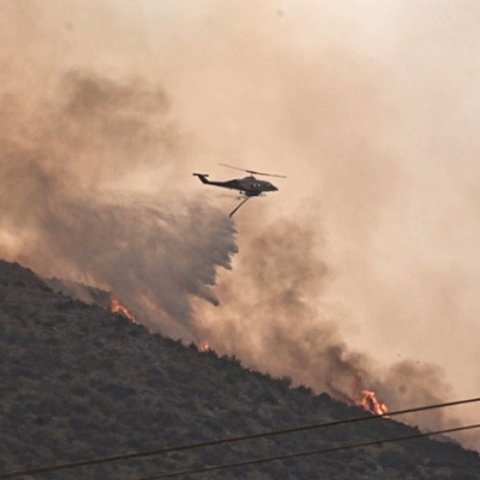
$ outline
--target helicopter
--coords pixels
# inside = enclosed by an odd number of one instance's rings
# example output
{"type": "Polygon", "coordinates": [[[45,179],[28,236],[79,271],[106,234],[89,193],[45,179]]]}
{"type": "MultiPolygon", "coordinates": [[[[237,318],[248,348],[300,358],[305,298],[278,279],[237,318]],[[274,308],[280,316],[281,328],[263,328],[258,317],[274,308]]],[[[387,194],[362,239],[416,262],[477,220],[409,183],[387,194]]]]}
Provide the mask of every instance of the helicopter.
{"type": "Polygon", "coordinates": [[[235,179],[224,181],[212,181],[208,180],[209,174],[193,173],[193,175],[198,177],[202,183],[215,186],[231,189],[238,190],[243,198],[239,205],[228,215],[232,217],[240,207],[246,203],[251,198],[261,196],[268,192],[278,191],[278,188],[268,181],[256,179],[254,175],[267,176],[281,178],[286,178],[286,176],[239,168],[231,165],[221,163],[218,165],[245,172],[250,174],[250,175],[240,179],[235,179]]]}

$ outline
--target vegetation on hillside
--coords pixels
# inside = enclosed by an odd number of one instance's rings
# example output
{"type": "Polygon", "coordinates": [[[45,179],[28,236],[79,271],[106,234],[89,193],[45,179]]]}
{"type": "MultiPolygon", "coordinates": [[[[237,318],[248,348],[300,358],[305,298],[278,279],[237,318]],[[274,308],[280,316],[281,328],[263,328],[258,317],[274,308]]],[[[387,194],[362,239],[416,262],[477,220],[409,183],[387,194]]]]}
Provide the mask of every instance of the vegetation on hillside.
{"type": "MultiPolygon", "coordinates": [[[[367,414],[360,409],[335,401],[325,394],[315,396],[307,387],[291,388],[288,378],[277,379],[244,369],[235,358],[219,357],[213,352],[199,352],[197,348],[157,335],[97,306],[91,306],[54,291],[31,272],[15,264],[0,261],[0,322],[1,380],[0,473],[28,467],[153,448],[351,417],[367,414]]],[[[413,480],[424,479],[479,480],[480,460],[477,453],[465,450],[452,441],[420,439],[413,441],[232,470],[197,478],[246,479],[413,480]]],[[[210,465],[291,452],[412,434],[416,429],[388,419],[205,449],[173,453],[149,459],[115,463],[41,475],[39,479],[131,479],[186,467],[210,465]]]]}

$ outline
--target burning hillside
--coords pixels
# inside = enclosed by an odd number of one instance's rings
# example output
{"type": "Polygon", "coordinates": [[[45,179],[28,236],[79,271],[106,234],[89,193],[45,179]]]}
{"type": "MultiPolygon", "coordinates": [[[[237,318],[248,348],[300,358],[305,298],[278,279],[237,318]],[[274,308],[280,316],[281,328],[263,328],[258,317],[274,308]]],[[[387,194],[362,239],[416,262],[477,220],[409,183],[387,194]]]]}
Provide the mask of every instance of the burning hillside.
{"type": "MultiPolygon", "coordinates": [[[[197,303],[196,335],[200,342],[206,337],[212,349],[223,354],[235,354],[248,367],[280,376],[288,375],[296,385],[307,385],[317,392],[327,392],[334,397],[352,405],[361,405],[365,410],[377,414],[386,414],[389,410],[411,405],[438,403],[446,398],[451,398],[451,391],[440,368],[407,359],[390,364],[381,364],[370,354],[353,349],[343,339],[341,328],[342,313],[323,300],[331,280],[331,272],[319,252],[322,247],[322,241],[312,228],[301,226],[308,222],[294,220],[277,222],[271,220],[252,238],[240,238],[240,257],[235,264],[235,271],[221,274],[218,290],[222,303],[221,310],[197,303]]],[[[446,418],[444,412],[434,412],[426,415],[409,417],[412,422],[428,428],[436,429],[458,420],[454,417],[446,418]]]]}
{"type": "Polygon", "coordinates": [[[371,390],[363,390],[359,403],[365,410],[377,415],[384,415],[389,412],[388,406],[384,403],[378,400],[375,392],[371,390]]]}
{"type": "MultiPolygon", "coordinates": [[[[291,378],[295,385],[305,385],[353,405],[360,404],[369,411],[385,413],[386,404],[393,407],[434,402],[449,397],[451,390],[440,368],[405,357],[391,364],[375,362],[371,354],[350,346],[344,339],[341,308],[324,300],[334,274],[325,254],[326,247],[321,228],[323,217],[309,208],[299,209],[293,216],[267,215],[261,208],[237,237],[235,224],[222,211],[189,192],[185,184],[173,193],[169,180],[184,178],[187,143],[168,90],[161,83],[138,79],[112,78],[87,70],[74,68],[55,77],[55,98],[27,100],[13,88],[0,97],[5,112],[0,144],[3,157],[0,163],[2,222],[0,233],[0,251],[10,258],[22,258],[45,276],[59,276],[73,282],[82,281],[116,293],[108,308],[147,326],[150,330],[199,344],[208,337],[208,349],[239,358],[249,368],[291,378]],[[162,158],[161,182],[149,191],[147,179],[158,179],[157,163],[151,159],[162,158]],[[132,188],[136,174],[143,179],[144,190],[132,188]],[[235,258],[235,271],[229,271],[235,258]]],[[[105,305],[88,289],[73,289],[71,294],[83,301],[105,305]]],[[[435,413],[421,418],[421,425],[434,428],[444,425],[443,415],[435,413]]]]}
{"type": "MultiPolygon", "coordinates": [[[[479,323],[478,200],[476,180],[479,176],[476,93],[480,74],[477,64],[479,6],[470,0],[444,2],[432,9],[429,2],[388,2],[389,8],[371,8],[371,2],[305,1],[228,2],[211,0],[205,2],[84,0],[54,1],[2,1],[0,65],[0,256],[28,264],[44,277],[56,276],[113,292],[125,307],[112,306],[155,331],[199,345],[204,340],[220,355],[233,355],[249,368],[291,378],[295,385],[304,385],[373,411],[431,402],[473,393],[477,380],[479,323]],[[233,207],[231,199],[201,195],[190,173],[224,162],[261,171],[281,171],[292,179],[273,198],[259,199],[252,215],[240,209],[235,225],[227,216],[233,207]]],[[[412,420],[432,428],[444,425],[447,419],[434,413],[412,420]]],[[[71,295],[87,303],[102,304],[91,291],[80,289],[71,295]]]]}
{"type": "Polygon", "coordinates": [[[129,308],[122,304],[120,300],[113,295],[112,295],[110,299],[107,307],[110,312],[114,313],[118,313],[122,315],[132,322],[134,323],[138,323],[136,317],[129,308]]]}
{"type": "MultiPolygon", "coordinates": [[[[233,359],[219,356],[211,349],[203,353],[157,334],[153,336],[144,328],[123,317],[54,292],[32,273],[17,266],[0,261],[0,349],[2,353],[2,428],[0,432],[0,473],[21,467],[49,464],[216,438],[362,415],[362,410],[333,400],[327,394],[315,395],[306,387],[291,388],[288,381],[244,369],[233,359]]],[[[466,451],[453,442],[424,439],[390,447],[362,450],[282,464],[268,464],[248,470],[224,472],[224,478],[230,480],[259,476],[266,479],[290,478],[297,479],[323,477],[335,480],[359,478],[402,480],[406,478],[440,478],[451,473],[464,480],[477,480],[480,467],[480,459],[477,453],[466,451]]],[[[95,475],[105,479],[121,477],[134,479],[176,469],[186,465],[215,464],[220,457],[224,462],[315,448],[327,448],[333,445],[418,433],[416,429],[383,418],[363,427],[331,429],[279,437],[210,450],[196,450],[139,461],[95,466],[95,475]]],[[[62,471],[62,480],[92,479],[92,467],[62,471]]]]}

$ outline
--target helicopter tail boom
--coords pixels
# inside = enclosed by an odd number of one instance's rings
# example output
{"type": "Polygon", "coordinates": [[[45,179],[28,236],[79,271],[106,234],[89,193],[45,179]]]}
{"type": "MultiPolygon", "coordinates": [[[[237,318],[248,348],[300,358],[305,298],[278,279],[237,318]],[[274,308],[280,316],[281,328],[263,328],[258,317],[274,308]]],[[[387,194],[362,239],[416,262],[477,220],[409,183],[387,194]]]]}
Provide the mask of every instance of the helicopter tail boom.
{"type": "Polygon", "coordinates": [[[223,182],[219,181],[212,181],[208,180],[208,174],[193,173],[193,175],[198,177],[201,181],[202,183],[215,186],[240,190],[243,190],[239,184],[240,183],[236,180],[232,180],[223,182]]]}

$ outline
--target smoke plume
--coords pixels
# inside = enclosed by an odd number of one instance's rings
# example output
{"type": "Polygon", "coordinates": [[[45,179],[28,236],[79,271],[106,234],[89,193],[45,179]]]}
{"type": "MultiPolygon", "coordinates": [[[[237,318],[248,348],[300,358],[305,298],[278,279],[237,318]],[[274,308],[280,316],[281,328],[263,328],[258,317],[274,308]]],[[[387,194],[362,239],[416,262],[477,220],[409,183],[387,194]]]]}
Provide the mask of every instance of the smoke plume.
{"type": "Polygon", "coordinates": [[[97,76],[71,72],[62,79],[59,92],[62,102],[56,105],[43,105],[28,115],[20,99],[4,95],[2,102],[10,114],[4,118],[0,143],[0,177],[4,186],[0,194],[2,209],[1,227],[8,237],[16,239],[15,254],[3,246],[3,253],[23,261],[45,275],[54,275],[83,281],[111,289],[134,309],[142,313],[143,320],[153,329],[162,329],[172,334],[188,336],[188,330],[180,330],[192,323],[190,299],[195,296],[217,305],[219,300],[211,288],[215,283],[217,267],[230,268],[230,257],[236,250],[233,223],[218,210],[207,206],[198,199],[133,194],[120,190],[114,193],[98,187],[111,179],[127,177],[130,170],[141,168],[142,161],[148,165],[148,152],[153,149],[156,153],[156,162],[171,162],[177,160],[176,153],[180,143],[178,134],[166,117],[168,106],[165,93],[160,89],[151,90],[141,85],[127,85],[97,76]]]}
{"type": "MultiPolygon", "coordinates": [[[[222,353],[235,352],[247,366],[269,372],[277,376],[288,376],[297,384],[309,385],[319,392],[325,391],[350,404],[359,404],[363,389],[375,389],[379,398],[387,402],[390,409],[401,409],[405,405],[422,405],[439,403],[450,394],[451,388],[446,382],[441,368],[411,360],[404,360],[389,366],[375,360],[375,352],[362,353],[347,344],[341,335],[342,311],[321,300],[334,279],[320,253],[325,246],[308,224],[308,218],[302,221],[263,222],[264,231],[241,245],[240,253],[241,261],[230,273],[222,274],[218,289],[224,305],[219,312],[197,302],[197,336],[207,340],[210,347],[222,353]]],[[[444,425],[444,415],[438,411],[422,416],[421,425],[434,428],[444,425]]],[[[408,418],[413,422],[419,422],[418,417],[412,415],[408,418]]]]}
{"type": "MultiPolygon", "coordinates": [[[[176,1],[4,0],[0,17],[0,180],[0,256],[26,263],[44,275],[55,275],[111,289],[151,327],[187,340],[208,341],[218,351],[236,355],[248,366],[264,369],[354,402],[363,387],[372,388],[394,408],[479,395],[479,235],[478,208],[480,138],[477,131],[480,60],[478,45],[479,4],[470,0],[436,2],[371,2],[366,0],[310,2],[293,0],[180,2],[176,1]],[[225,215],[235,203],[192,179],[191,172],[202,171],[222,180],[230,176],[217,162],[288,175],[286,180],[274,179],[279,191],[266,198],[252,200],[235,215],[235,225],[225,215]]],[[[443,420],[436,414],[428,421],[431,426],[443,420]]],[[[461,410],[462,422],[476,417],[461,410]]]]}

